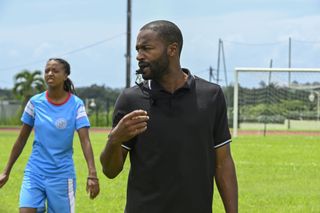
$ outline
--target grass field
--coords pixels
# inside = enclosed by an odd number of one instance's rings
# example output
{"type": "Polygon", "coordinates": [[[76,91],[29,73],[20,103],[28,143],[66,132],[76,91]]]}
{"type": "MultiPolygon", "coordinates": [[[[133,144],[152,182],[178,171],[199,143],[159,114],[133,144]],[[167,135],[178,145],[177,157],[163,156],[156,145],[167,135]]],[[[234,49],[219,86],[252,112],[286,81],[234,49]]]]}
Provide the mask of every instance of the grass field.
{"type": "MultiPolygon", "coordinates": [[[[259,136],[240,136],[233,141],[232,146],[232,152],[236,164],[239,189],[239,212],[250,213],[257,213],[261,212],[272,213],[288,212],[292,213],[311,212],[320,212],[320,140],[319,136],[299,136],[295,135],[281,136],[268,136],[267,137],[259,136]]],[[[105,143],[106,133],[91,132],[91,139],[94,150],[96,163],[100,180],[101,193],[95,200],[90,200],[85,191],[85,184],[87,173],[87,169],[77,136],[75,139],[74,158],[76,164],[77,178],[76,211],[80,213],[117,213],[123,212],[125,202],[127,174],[129,167],[128,161],[122,174],[115,179],[111,180],[103,177],[98,157],[105,143]]],[[[26,162],[31,150],[32,138],[30,138],[22,154],[16,163],[10,177],[9,181],[0,191],[0,213],[7,213],[18,212],[18,197],[24,169],[26,162]]],[[[0,131],[0,172],[5,167],[12,145],[16,138],[18,132],[10,131],[0,131]]],[[[214,213],[224,212],[223,208],[219,195],[216,190],[214,197],[214,213]]]]}

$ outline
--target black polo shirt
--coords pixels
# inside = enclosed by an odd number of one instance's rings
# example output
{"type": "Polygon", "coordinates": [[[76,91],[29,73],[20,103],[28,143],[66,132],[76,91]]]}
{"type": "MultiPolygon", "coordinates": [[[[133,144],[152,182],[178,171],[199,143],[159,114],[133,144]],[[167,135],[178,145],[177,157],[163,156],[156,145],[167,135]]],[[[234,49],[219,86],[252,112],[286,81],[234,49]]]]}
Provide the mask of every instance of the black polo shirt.
{"type": "Polygon", "coordinates": [[[215,158],[214,149],[229,143],[231,138],[227,122],[226,104],[222,90],[219,86],[194,76],[188,70],[183,69],[188,75],[188,79],[185,85],[172,94],[165,91],[160,84],[154,81],[144,81],[140,87],[136,86],[124,90],[119,97],[115,106],[113,127],[115,126],[124,115],[136,109],[142,109],[147,111],[150,118],[146,131],[123,145],[125,149],[129,150],[131,166],[128,179],[126,213],[207,213],[212,212],[213,187],[215,158]]]}

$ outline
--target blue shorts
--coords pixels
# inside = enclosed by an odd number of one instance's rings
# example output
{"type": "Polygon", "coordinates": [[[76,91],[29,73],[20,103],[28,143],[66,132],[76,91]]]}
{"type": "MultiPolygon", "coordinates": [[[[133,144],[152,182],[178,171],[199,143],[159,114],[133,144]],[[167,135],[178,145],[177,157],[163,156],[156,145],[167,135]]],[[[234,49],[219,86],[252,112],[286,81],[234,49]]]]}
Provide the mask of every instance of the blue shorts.
{"type": "Polygon", "coordinates": [[[48,177],[36,174],[29,172],[25,172],[21,188],[20,195],[20,208],[36,208],[38,212],[45,212],[47,202],[48,213],[53,213],[57,212],[62,213],[73,213],[75,208],[75,198],[76,184],[75,179],[62,178],[54,177],[48,177]]]}

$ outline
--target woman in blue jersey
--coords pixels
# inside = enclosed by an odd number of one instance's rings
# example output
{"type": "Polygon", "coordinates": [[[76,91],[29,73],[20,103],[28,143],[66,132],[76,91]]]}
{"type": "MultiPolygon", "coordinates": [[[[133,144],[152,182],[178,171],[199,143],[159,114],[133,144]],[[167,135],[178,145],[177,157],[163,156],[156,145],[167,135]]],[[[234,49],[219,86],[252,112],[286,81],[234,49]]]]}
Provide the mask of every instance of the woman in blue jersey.
{"type": "Polygon", "coordinates": [[[89,136],[89,130],[90,124],[84,106],[83,101],[75,95],[74,87],[71,81],[68,77],[70,74],[70,66],[68,62],[59,58],[48,59],[45,69],[44,77],[48,90],[31,98],[26,106],[21,119],[23,123],[18,137],[13,147],[7,164],[2,174],[0,174],[0,188],[7,182],[12,168],[22,151],[33,128],[34,128],[34,139],[32,151],[25,169],[23,181],[20,194],[20,213],[25,213],[44,212],[46,208],[49,213],[67,213],[74,212],[75,202],[75,192],[76,188],[74,162],[72,158],[73,152],[73,141],[74,131],[77,130],[88,169],[87,186],[87,191],[92,200],[99,194],[99,184],[96,171],[93,153],[89,136]]]}

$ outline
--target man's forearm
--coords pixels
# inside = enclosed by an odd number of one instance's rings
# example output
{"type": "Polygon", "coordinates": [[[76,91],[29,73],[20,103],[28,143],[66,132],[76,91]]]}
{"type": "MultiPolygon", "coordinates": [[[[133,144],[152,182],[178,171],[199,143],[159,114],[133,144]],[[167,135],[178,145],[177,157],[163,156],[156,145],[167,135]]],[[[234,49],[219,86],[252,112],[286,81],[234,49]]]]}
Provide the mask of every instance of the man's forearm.
{"type": "Polygon", "coordinates": [[[215,178],[218,189],[225,208],[226,213],[237,213],[238,211],[238,187],[236,175],[235,168],[232,158],[230,158],[224,162],[223,166],[221,167],[216,168],[216,174],[215,178]]]}
{"type": "Polygon", "coordinates": [[[123,149],[120,144],[116,144],[109,140],[107,142],[106,146],[102,152],[100,156],[100,161],[103,169],[103,173],[109,178],[113,178],[115,177],[122,171],[124,162],[124,158],[123,149]]]}

